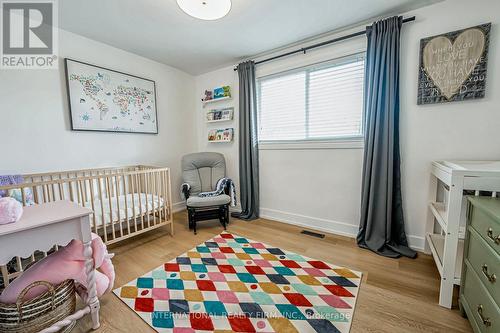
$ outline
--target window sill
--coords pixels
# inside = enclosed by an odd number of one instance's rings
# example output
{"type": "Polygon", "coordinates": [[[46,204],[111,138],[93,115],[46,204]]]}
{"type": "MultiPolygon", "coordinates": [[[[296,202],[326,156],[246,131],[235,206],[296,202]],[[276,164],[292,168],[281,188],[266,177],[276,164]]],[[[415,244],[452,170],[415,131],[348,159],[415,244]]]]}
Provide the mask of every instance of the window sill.
{"type": "Polygon", "coordinates": [[[363,149],[364,145],[364,141],[362,137],[358,138],[341,139],[325,140],[314,140],[292,141],[263,141],[259,142],[259,150],[305,150],[314,149],[318,150],[325,149],[363,149]]]}

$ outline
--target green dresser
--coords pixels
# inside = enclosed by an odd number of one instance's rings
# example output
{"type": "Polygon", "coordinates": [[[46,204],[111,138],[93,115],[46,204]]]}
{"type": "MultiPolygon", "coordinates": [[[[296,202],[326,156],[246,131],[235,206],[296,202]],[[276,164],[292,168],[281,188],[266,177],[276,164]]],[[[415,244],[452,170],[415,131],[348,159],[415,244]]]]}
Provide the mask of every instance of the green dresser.
{"type": "Polygon", "coordinates": [[[477,333],[481,332],[494,333],[500,332],[500,198],[475,196],[468,197],[467,228],[464,250],[464,259],[460,293],[460,305],[462,313],[467,315],[473,329],[477,333]]]}

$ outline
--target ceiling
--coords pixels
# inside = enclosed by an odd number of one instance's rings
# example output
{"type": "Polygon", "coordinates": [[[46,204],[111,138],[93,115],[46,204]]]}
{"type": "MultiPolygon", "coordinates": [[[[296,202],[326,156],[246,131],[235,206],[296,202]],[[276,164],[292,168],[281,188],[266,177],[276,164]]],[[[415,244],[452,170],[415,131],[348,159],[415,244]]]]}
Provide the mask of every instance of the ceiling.
{"type": "Polygon", "coordinates": [[[59,0],[59,23],[61,28],[177,68],[194,75],[201,74],[223,66],[233,64],[244,58],[267,51],[317,35],[385,15],[400,13],[436,2],[436,0],[248,0],[233,0],[231,10],[226,17],[215,21],[204,21],[193,18],[181,11],[175,0],[59,0]]]}

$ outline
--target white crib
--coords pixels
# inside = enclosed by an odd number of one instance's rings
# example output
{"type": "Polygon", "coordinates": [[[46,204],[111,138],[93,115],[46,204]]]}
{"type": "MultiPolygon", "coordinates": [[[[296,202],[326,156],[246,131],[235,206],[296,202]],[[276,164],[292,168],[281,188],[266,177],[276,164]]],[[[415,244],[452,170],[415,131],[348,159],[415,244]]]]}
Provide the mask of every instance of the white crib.
{"type": "MultiPolygon", "coordinates": [[[[0,190],[17,190],[21,193],[23,205],[29,205],[30,195],[36,204],[60,200],[70,200],[93,210],[91,217],[92,231],[102,237],[104,242],[108,245],[166,225],[170,226],[169,232],[174,235],[170,175],[170,169],[139,165],[135,166],[78,170],[23,175],[24,183],[14,185],[0,186],[0,190]]],[[[26,266],[35,260],[35,254],[29,258],[16,260],[16,273],[9,272],[5,266],[0,267],[4,281],[4,286],[8,285],[10,279],[14,278],[23,272],[26,266]]]]}

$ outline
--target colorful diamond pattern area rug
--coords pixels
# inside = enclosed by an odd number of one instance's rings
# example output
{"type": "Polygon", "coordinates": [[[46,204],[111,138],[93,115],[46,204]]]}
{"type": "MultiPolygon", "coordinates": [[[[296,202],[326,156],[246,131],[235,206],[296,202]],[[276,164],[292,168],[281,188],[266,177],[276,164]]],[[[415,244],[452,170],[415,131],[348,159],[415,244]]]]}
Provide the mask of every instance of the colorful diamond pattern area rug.
{"type": "Polygon", "coordinates": [[[223,233],[118,289],[113,292],[156,331],[177,333],[200,332],[316,332],[322,333],[349,332],[361,277],[361,273],[309,258],[255,241],[228,233],[223,233]]]}

